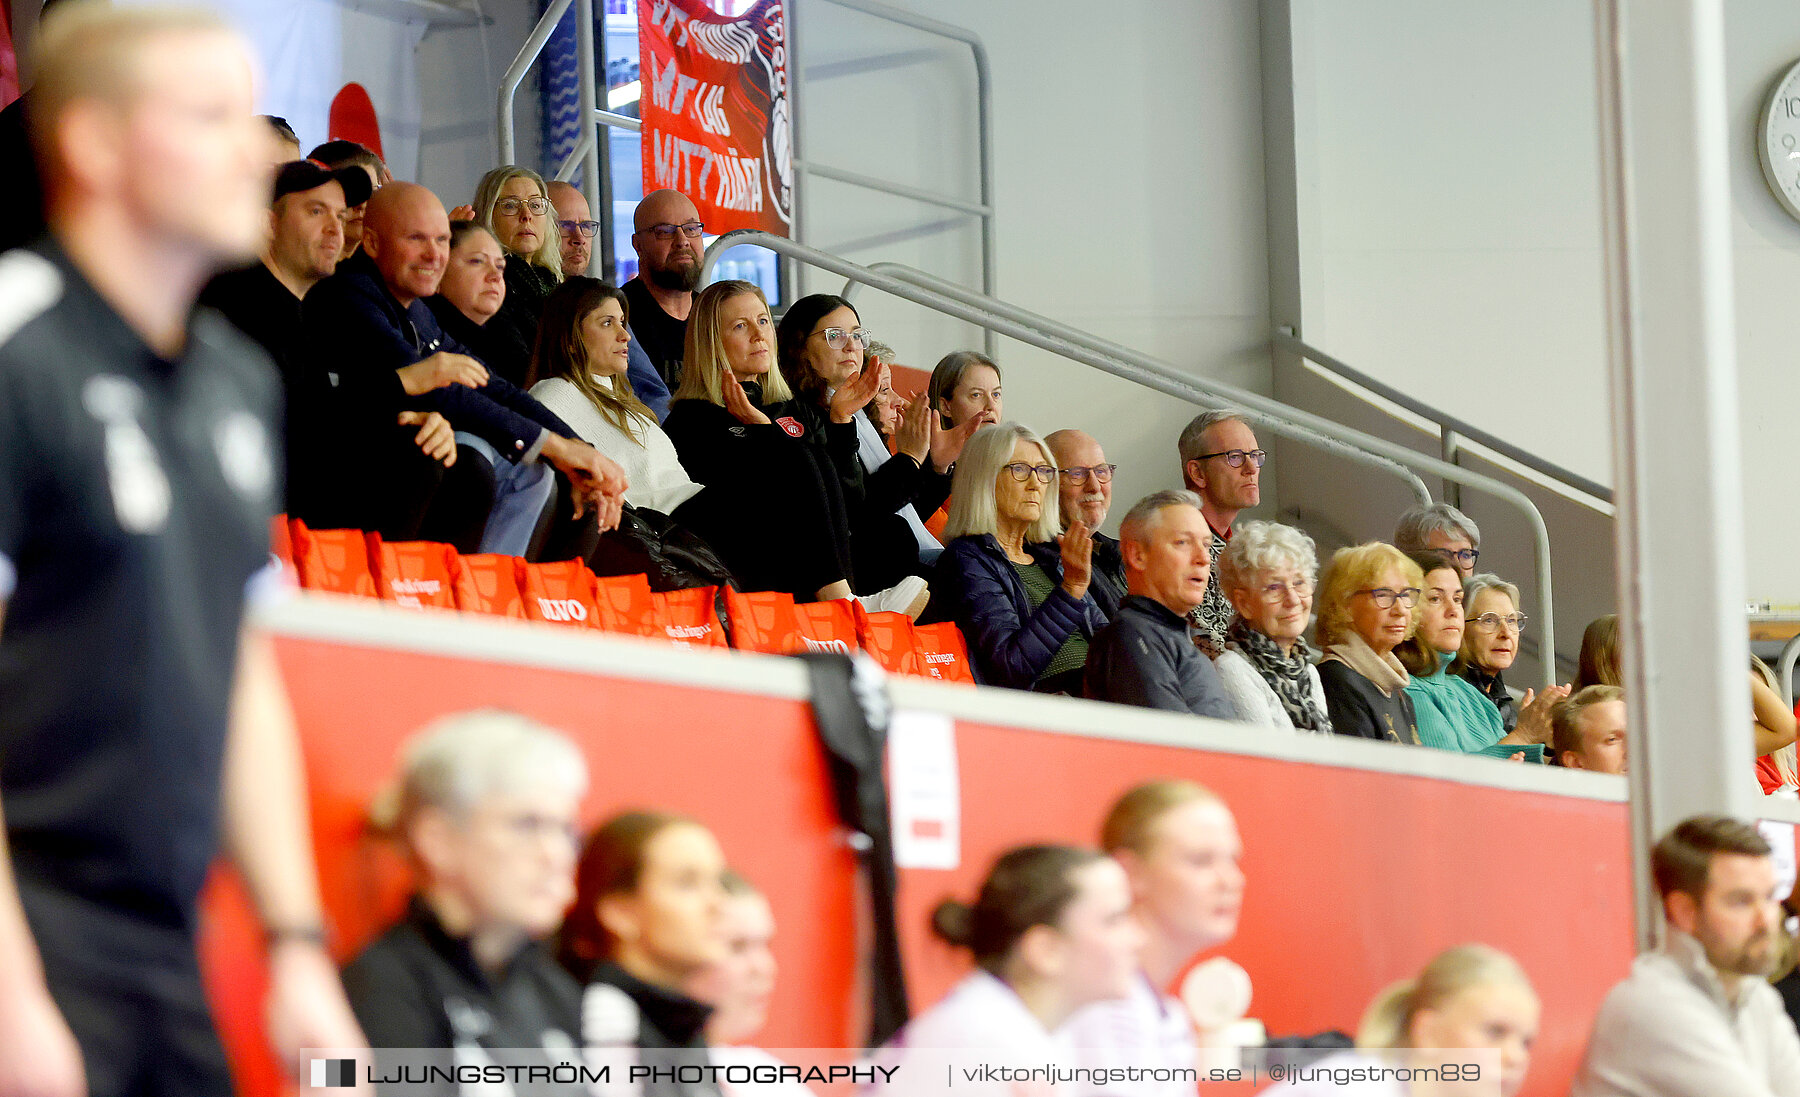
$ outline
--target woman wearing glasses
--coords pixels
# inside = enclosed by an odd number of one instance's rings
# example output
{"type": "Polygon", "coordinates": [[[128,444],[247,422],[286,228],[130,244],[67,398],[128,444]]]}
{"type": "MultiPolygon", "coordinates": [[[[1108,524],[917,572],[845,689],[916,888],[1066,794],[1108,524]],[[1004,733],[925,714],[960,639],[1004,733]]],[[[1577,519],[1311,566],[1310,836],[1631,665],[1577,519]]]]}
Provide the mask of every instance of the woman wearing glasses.
{"type": "Polygon", "coordinates": [[[1405,689],[1414,706],[1421,744],[1435,748],[1533,762],[1543,762],[1544,740],[1529,738],[1530,725],[1508,733],[1495,706],[1470,683],[1450,669],[1467,631],[1463,584],[1454,557],[1443,551],[1431,550],[1408,555],[1425,573],[1416,634],[1396,647],[1395,655],[1412,676],[1405,689]]]}
{"type": "Polygon", "coordinates": [[[865,476],[858,427],[859,413],[875,396],[887,371],[885,365],[866,353],[870,337],[850,303],[837,295],[815,294],[797,300],[788,308],[777,330],[779,371],[795,397],[791,415],[806,428],[807,437],[824,442],[820,453],[836,469],[843,486],[850,531],[850,551],[856,593],[868,596],[892,588],[882,605],[917,616],[927,604],[919,542],[895,511],[917,498],[933,509],[948,495],[954,453],[934,454],[920,413],[910,430],[903,421],[899,439],[901,452],[865,476]]]}
{"type": "Polygon", "coordinates": [[[1411,676],[1393,654],[1394,647],[1411,635],[1424,577],[1419,567],[1391,544],[1372,542],[1339,550],[1324,571],[1316,597],[1319,614],[1316,636],[1325,653],[1318,668],[1334,733],[1416,745],[1419,741],[1414,708],[1404,689],[1411,676]]]}
{"type": "Polygon", "coordinates": [[[1278,730],[1330,735],[1333,729],[1319,672],[1311,663],[1312,652],[1303,635],[1310,622],[1317,565],[1314,541],[1298,529],[1272,522],[1250,521],[1238,527],[1219,560],[1219,583],[1237,614],[1226,632],[1226,645],[1214,664],[1241,720],[1278,730]]]}
{"type": "Polygon", "coordinates": [[[1528,689],[1522,702],[1514,697],[1504,681],[1503,673],[1513,665],[1528,617],[1520,611],[1520,588],[1491,573],[1480,573],[1469,578],[1464,585],[1467,624],[1458,658],[1449,666],[1450,673],[1462,676],[1496,707],[1506,732],[1522,731],[1526,742],[1550,742],[1552,707],[1571,693],[1568,686],[1554,686],[1540,694],[1528,689]]]}
{"type": "Polygon", "coordinates": [[[1091,636],[1107,622],[1089,592],[1092,544],[1090,531],[1077,519],[1061,536],[1055,466],[1047,447],[1028,429],[1014,422],[980,428],[966,445],[955,471],[946,547],[934,576],[933,619],[953,619],[967,640],[979,681],[1020,689],[1078,694],[1091,636]]]}
{"type": "Polygon", "coordinates": [[[491,170],[479,183],[473,206],[474,220],[492,233],[507,255],[504,269],[505,297],[497,313],[486,324],[487,341],[497,360],[485,364],[522,388],[529,385],[527,373],[544,300],[561,280],[561,239],[554,225],[554,211],[548,200],[544,180],[528,168],[510,165],[491,170]]]}

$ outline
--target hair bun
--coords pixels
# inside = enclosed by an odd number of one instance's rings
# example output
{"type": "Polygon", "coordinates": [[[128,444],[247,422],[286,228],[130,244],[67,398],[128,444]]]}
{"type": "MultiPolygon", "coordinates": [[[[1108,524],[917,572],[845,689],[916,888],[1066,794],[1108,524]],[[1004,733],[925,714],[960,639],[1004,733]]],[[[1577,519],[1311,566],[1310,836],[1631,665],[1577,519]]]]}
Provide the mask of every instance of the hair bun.
{"type": "Polygon", "coordinates": [[[950,944],[961,947],[971,947],[973,939],[973,910],[968,904],[952,899],[946,899],[938,904],[931,914],[931,926],[936,935],[950,944]]]}

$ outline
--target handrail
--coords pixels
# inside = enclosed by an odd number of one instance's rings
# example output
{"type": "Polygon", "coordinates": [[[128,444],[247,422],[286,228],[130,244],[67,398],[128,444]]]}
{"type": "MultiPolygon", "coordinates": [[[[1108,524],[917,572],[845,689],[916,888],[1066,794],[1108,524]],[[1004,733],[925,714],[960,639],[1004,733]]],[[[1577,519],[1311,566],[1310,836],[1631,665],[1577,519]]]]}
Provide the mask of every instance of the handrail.
{"type": "MultiPolygon", "coordinates": [[[[512,105],[519,86],[572,4],[574,0],[551,0],[512,63],[503,75],[498,94],[497,128],[500,162],[504,164],[516,163],[516,144],[512,105]]],[[[580,74],[591,81],[591,73],[580,74]]]]}
{"type": "Polygon", "coordinates": [[[1289,330],[1282,329],[1273,336],[1274,343],[1307,359],[1322,369],[1432,422],[1445,431],[1477,444],[1529,469],[1582,493],[1610,504],[1615,500],[1612,489],[1527,451],[1380,381],[1307,344],[1289,330]]]}
{"type": "MultiPolygon", "coordinates": [[[[979,202],[971,203],[934,192],[882,181],[860,173],[827,167],[802,158],[800,151],[798,112],[795,116],[794,169],[797,175],[809,174],[963,212],[978,218],[981,236],[981,286],[986,295],[996,294],[996,261],[992,83],[991,68],[985,44],[979,36],[967,29],[890,6],[877,0],[822,0],[847,9],[968,45],[971,51],[976,76],[979,202]]],[[[799,61],[798,35],[790,19],[791,82],[797,107],[804,108],[799,91],[803,73],[799,61]]],[[[984,348],[991,356],[997,351],[993,330],[984,329],[984,348]]],[[[800,239],[798,200],[795,204],[795,239],[800,239]]]]}
{"type": "MultiPolygon", "coordinates": [[[[572,5],[576,12],[578,114],[583,123],[574,146],[553,177],[567,182],[577,163],[583,164],[583,194],[593,211],[610,211],[610,182],[602,176],[599,144],[595,124],[611,114],[598,108],[598,90],[596,84],[597,55],[593,29],[593,0],[551,0],[503,76],[497,96],[497,129],[499,161],[502,165],[516,164],[517,149],[512,104],[520,85],[572,5]]],[[[611,263],[611,235],[601,239],[603,263],[611,263]]]]}
{"type": "MultiPolygon", "coordinates": [[[[971,307],[1023,318],[1050,335],[1151,371],[1170,371],[1173,366],[1119,344],[992,299],[909,266],[891,261],[870,264],[867,270],[892,277],[971,307]]],[[[1484,488],[1525,510],[1534,531],[1534,561],[1541,590],[1544,635],[1548,638],[1539,654],[1548,685],[1556,682],[1556,667],[1553,598],[1550,586],[1550,550],[1547,531],[1537,507],[1520,491],[1491,478],[1471,479],[1464,469],[1446,460],[1430,459],[1434,467],[1457,469],[1458,476],[1444,476],[1446,482],[1484,488]]],[[[1288,348],[1305,357],[1319,352],[1297,339],[1288,348]]],[[[849,298],[862,278],[849,275],[843,295],[849,298]]],[[[1306,413],[1269,401],[1285,415],[1306,413]]],[[[1410,459],[1421,456],[1408,449],[1402,463],[1423,464],[1410,459]]],[[[1303,435],[1287,434],[1305,441],[1314,441],[1303,435]]]]}

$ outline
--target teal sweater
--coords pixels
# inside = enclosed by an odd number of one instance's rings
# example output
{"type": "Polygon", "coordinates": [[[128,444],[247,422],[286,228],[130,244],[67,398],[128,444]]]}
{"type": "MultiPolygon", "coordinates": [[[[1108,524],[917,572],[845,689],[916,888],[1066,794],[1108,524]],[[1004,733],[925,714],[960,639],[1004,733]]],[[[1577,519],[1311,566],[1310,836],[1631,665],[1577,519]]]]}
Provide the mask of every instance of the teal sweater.
{"type": "Polygon", "coordinates": [[[1523,751],[1528,762],[1543,762],[1542,745],[1498,744],[1506,733],[1498,708],[1466,679],[1446,672],[1454,655],[1440,653],[1437,672],[1428,676],[1413,675],[1404,689],[1414,704],[1420,743],[1433,748],[1504,758],[1523,751]]]}

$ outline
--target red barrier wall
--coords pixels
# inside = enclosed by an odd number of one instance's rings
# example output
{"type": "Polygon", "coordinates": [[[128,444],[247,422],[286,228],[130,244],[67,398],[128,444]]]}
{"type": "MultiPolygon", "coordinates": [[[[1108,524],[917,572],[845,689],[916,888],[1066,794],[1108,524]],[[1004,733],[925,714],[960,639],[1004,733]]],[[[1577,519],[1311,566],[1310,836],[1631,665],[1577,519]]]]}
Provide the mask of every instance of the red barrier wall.
{"type": "MultiPolygon", "coordinates": [[[[1224,794],[1237,816],[1246,847],[1247,897],[1239,937],[1222,951],[1248,969],[1256,989],[1252,1012],[1276,1034],[1352,1029],[1373,993],[1451,943],[1482,939],[1519,957],[1545,999],[1543,1030],[1528,1095],[1564,1092],[1600,998],[1628,967],[1631,951],[1626,817],[1623,804],[1463,785],[1442,780],[962,722],[957,727],[963,810],[963,864],[958,870],[903,872],[901,901],[914,1008],[928,1006],[967,966],[925,932],[927,910],[945,894],[970,895],[991,856],[1009,845],[1036,840],[1092,841],[1108,802],[1131,783],[1158,776],[1193,777],[1224,794]]],[[[286,637],[277,644],[303,734],[322,884],[345,959],[400,909],[405,872],[392,852],[365,835],[361,820],[406,735],[434,716],[475,707],[503,705],[566,730],[584,746],[594,781],[583,811],[589,821],[628,807],[651,805],[690,813],[717,831],[731,861],[769,892],[780,928],[775,945],[782,971],[765,1047],[853,1046],[853,859],[839,839],[825,768],[806,707],[799,700],[286,637]]],[[[208,896],[204,952],[221,1020],[245,1092],[261,1097],[280,1091],[260,1036],[260,973],[254,959],[256,938],[240,895],[223,873],[208,896]]]]}

